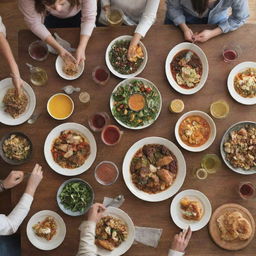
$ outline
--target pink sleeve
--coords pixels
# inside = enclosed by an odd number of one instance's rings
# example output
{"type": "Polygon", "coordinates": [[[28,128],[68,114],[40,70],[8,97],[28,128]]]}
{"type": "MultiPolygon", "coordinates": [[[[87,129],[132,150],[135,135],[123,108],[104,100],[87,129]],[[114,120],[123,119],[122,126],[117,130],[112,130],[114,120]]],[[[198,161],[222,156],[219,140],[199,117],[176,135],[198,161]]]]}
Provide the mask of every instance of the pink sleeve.
{"type": "Polygon", "coordinates": [[[41,39],[44,40],[50,35],[52,35],[50,33],[43,23],[44,17],[43,15],[38,13],[35,9],[35,0],[18,0],[18,3],[20,11],[21,11],[24,16],[24,18],[25,22],[30,30],[37,36],[41,39]]]}
{"type": "Polygon", "coordinates": [[[81,10],[82,14],[81,23],[81,34],[91,36],[93,30],[95,26],[96,17],[97,13],[97,0],[82,0],[81,3],[81,10]]]}

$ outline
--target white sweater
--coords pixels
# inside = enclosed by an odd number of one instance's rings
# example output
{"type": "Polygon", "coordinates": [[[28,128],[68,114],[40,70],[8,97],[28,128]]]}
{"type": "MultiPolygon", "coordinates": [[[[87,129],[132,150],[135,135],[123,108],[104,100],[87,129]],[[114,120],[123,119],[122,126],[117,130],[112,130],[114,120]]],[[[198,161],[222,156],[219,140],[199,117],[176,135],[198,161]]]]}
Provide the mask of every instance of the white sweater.
{"type": "MultiPolygon", "coordinates": [[[[144,37],[145,36],[147,32],[155,21],[158,8],[160,1],[161,0],[131,0],[127,1],[121,0],[101,0],[101,4],[103,8],[104,6],[108,5],[113,6],[121,9],[131,22],[130,23],[127,19],[126,23],[125,20],[126,25],[131,25],[138,24],[135,33],[138,33],[144,37]]],[[[104,24],[107,24],[105,17],[104,12],[102,9],[99,21],[104,24]]]]}
{"type": "Polygon", "coordinates": [[[0,33],[1,31],[4,35],[5,37],[6,35],[6,29],[2,21],[1,15],[0,17],[0,33]]]}
{"type": "Polygon", "coordinates": [[[15,233],[19,227],[20,225],[27,215],[30,209],[31,203],[32,205],[33,198],[31,195],[24,193],[19,202],[8,216],[4,215],[5,214],[0,214],[0,235],[10,235],[15,233]]]}

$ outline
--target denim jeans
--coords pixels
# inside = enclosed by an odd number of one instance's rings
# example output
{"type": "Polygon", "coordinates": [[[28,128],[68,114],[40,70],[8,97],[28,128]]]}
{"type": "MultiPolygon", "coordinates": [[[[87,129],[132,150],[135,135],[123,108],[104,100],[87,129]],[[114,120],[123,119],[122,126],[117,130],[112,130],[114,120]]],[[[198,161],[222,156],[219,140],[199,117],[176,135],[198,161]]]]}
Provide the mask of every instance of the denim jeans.
{"type": "Polygon", "coordinates": [[[15,235],[7,236],[0,236],[0,256],[20,256],[20,238],[18,234],[13,234],[15,235]]]}

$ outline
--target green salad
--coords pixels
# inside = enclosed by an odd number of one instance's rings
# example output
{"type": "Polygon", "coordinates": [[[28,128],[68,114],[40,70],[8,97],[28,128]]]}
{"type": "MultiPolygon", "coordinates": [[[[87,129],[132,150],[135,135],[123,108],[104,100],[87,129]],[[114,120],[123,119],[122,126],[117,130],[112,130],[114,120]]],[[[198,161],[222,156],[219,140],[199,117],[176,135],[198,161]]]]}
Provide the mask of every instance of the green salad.
{"type": "Polygon", "coordinates": [[[132,127],[139,127],[147,125],[153,123],[157,117],[160,111],[161,105],[160,95],[156,88],[138,79],[135,79],[121,85],[113,92],[112,97],[113,102],[112,109],[112,113],[114,117],[126,125],[132,127]]]}
{"type": "Polygon", "coordinates": [[[65,208],[70,210],[73,212],[83,212],[89,207],[92,202],[93,197],[92,194],[91,188],[84,183],[78,181],[74,181],[69,183],[65,185],[61,192],[59,196],[61,203],[65,208]]]}

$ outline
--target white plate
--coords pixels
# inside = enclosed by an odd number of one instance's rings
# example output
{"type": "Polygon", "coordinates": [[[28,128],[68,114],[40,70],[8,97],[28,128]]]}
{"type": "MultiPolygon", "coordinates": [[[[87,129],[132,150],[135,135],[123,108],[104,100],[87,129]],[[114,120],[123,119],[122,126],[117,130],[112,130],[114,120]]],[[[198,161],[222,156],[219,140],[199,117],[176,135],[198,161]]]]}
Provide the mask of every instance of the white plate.
{"type": "Polygon", "coordinates": [[[249,170],[245,170],[241,168],[236,168],[231,165],[229,161],[226,160],[226,154],[224,151],[223,147],[224,143],[228,140],[232,131],[235,131],[240,129],[246,125],[254,125],[256,128],[256,122],[247,121],[243,121],[234,124],[230,127],[227,130],[223,136],[220,145],[220,150],[222,158],[226,165],[233,171],[240,174],[246,175],[255,174],[256,172],[256,167],[252,168],[249,170]]]}
{"type": "Polygon", "coordinates": [[[29,84],[27,84],[24,80],[23,86],[25,94],[28,96],[28,104],[26,109],[24,113],[19,116],[19,117],[14,119],[11,115],[5,112],[5,108],[3,103],[3,99],[8,89],[14,87],[12,83],[12,79],[11,78],[7,78],[0,81],[0,88],[1,92],[0,97],[0,122],[4,124],[13,126],[18,125],[19,125],[25,122],[30,118],[34,111],[36,104],[36,98],[33,90],[29,84]]]}
{"type": "Polygon", "coordinates": [[[245,98],[238,94],[235,89],[234,86],[234,79],[237,74],[244,71],[249,68],[256,68],[256,62],[242,62],[234,67],[231,71],[228,77],[227,84],[230,95],[234,98],[233,99],[242,104],[247,105],[251,105],[256,104],[256,97],[252,98],[245,98]]]}
{"type": "Polygon", "coordinates": [[[95,139],[92,133],[84,126],[80,124],[76,123],[64,123],[54,128],[48,135],[45,141],[44,148],[44,155],[47,162],[50,167],[56,172],[62,175],[69,176],[73,176],[78,175],[84,172],[90,168],[96,158],[97,148],[95,139]],[[88,158],[86,159],[84,164],[78,168],[72,169],[63,168],[54,161],[51,151],[52,146],[53,142],[60,134],[60,133],[65,130],[74,130],[79,132],[85,136],[88,140],[90,145],[90,148],[91,152],[88,158]]]}
{"type": "Polygon", "coordinates": [[[110,42],[110,43],[107,48],[105,56],[105,60],[108,68],[111,72],[111,73],[120,78],[124,78],[123,79],[134,77],[140,74],[144,69],[147,63],[148,57],[147,51],[146,48],[142,42],[140,40],[139,44],[142,48],[144,55],[144,59],[142,63],[136,72],[128,75],[122,74],[116,71],[111,64],[109,58],[109,53],[112,47],[116,42],[116,41],[125,40],[131,40],[133,37],[129,35],[124,35],[119,37],[118,37],[110,42]]]}
{"type": "Polygon", "coordinates": [[[44,210],[39,212],[38,212],[31,217],[27,224],[27,228],[26,230],[29,241],[36,247],[39,249],[44,250],[52,250],[58,247],[64,240],[66,233],[66,226],[63,220],[60,215],[53,211],[48,210],[44,210]],[[55,220],[57,224],[57,231],[50,241],[48,241],[45,239],[37,236],[33,230],[33,225],[37,224],[37,223],[42,221],[49,216],[54,217],[55,220]]]}
{"type": "Polygon", "coordinates": [[[180,189],[183,184],[186,174],[186,163],[183,155],[176,145],[170,141],[164,138],[158,137],[147,137],[136,142],[127,152],[124,159],[122,169],[123,173],[123,177],[127,187],[135,196],[145,201],[153,202],[157,202],[165,200],[173,196],[180,189]],[[130,163],[136,152],[146,144],[158,144],[166,146],[172,153],[176,156],[178,164],[178,173],[176,178],[173,184],[167,189],[161,192],[154,194],[150,194],[138,189],[133,183],[131,178],[130,169],[130,163]]]}
{"type": "Polygon", "coordinates": [[[61,77],[66,80],[74,80],[80,77],[82,74],[84,70],[84,62],[78,66],[78,73],[76,75],[72,76],[70,76],[64,73],[62,69],[64,64],[63,60],[59,55],[56,59],[55,66],[56,70],[60,77],[61,77]]]}
{"type": "Polygon", "coordinates": [[[138,77],[133,77],[135,78],[129,78],[120,82],[114,89],[111,94],[110,101],[110,108],[112,115],[118,123],[124,127],[129,129],[138,130],[143,129],[153,124],[157,119],[160,114],[162,106],[162,98],[160,92],[157,87],[156,85],[155,85],[150,81],[146,79],[138,77]],[[125,124],[115,117],[113,111],[112,111],[114,103],[113,96],[112,98],[113,93],[117,90],[117,88],[125,84],[129,84],[132,80],[133,82],[135,80],[139,80],[143,82],[144,84],[148,85],[153,88],[158,92],[160,99],[160,107],[157,115],[156,118],[147,124],[143,126],[136,127],[132,127],[125,124]]]}
{"type": "Polygon", "coordinates": [[[104,256],[117,256],[122,255],[129,250],[129,249],[132,245],[134,241],[135,233],[135,228],[133,223],[131,219],[125,212],[120,209],[113,207],[108,207],[106,211],[103,216],[107,216],[107,215],[115,217],[120,219],[127,224],[128,228],[128,236],[126,240],[116,248],[112,251],[109,251],[97,246],[97,255],[104,256]]]}
{"type": "Polygon", "coordinates": [[[176,123],[175,128],[175,135],[176,139],[180,145],[180,146],[189,151],[194,152],[200,152],[206,149],[211,146],[211,145],[214,141],[216,136],[216,128],[215,124],[213,120],[209,115],[204,112],[196,110],[192,111],[190,111],[184,114],[180,117],[176,123]],[[206,120],[210,126],[210,130],[211,128],[209,139],[202,145],[198,147],[192,147],[185,144],[181,139],[179,135],[179,127],[182,121],[189,116],[193,116],[195,115],[200,116],[206,120]]]}
{"type": "Polygon", "coordinates": [[[190,226],[192,231],[196,231],[201,229],[205,226],[206,226],[210,219],[212,213],[212,209],[211,204],[208,198],[201,192],[197,190],[189,189],[190,190],[185,190],[176,195],[173,200],[170,207],[170,212],[172,219],[177,226],[182,229],[187,229],[190,224],[190,226]],[[200,221],[187,220],[182,217],[182,212],[180,208],[180,200],[185,197],[187,197],[191,199],[195,199],[201,202],[203,209],[204,213],[200,221]]]}
{"type": "Polygon", "coordinates": [[[199,91],[204,85],[207,79],[209,70],[209,67],[207,58],[205,54],[201,48],[195,44],[190,43],[186,42],[184,42],[175,46],[169,53],[166,59],[165,66],[165,72],[168,80],[171,86],[178,92],[182,94],[188,95],[193,94],[199,91]],[[187,89],[183,88],[179,85],[177,83],[173,77],[170,66],[170,64],[177,53],[178,53],[183,50],[191,50],[197,54],[201,61],[203,70],[200,82],[197,86],[191,89],[187,89]]]}

